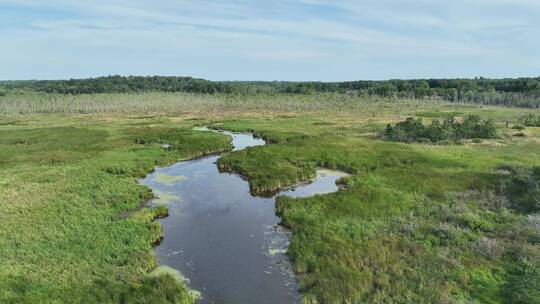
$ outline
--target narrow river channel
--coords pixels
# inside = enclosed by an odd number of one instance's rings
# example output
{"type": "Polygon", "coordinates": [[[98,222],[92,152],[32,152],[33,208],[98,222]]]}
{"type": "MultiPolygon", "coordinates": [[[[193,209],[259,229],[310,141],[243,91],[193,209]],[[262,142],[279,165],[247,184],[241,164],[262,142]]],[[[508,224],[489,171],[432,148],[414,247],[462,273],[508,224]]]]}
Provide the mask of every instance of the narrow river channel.
{"type": "MultiPolygon", "coordinates": [[[[215,163],[220,156],[211,156],[199,159],[180,162],[165,168],[159,168],[140,182],[152,188],[158,197],[153,203],[167,205],[170,216],[160,221],[164,229],[164,240],[155,248],[159,264],[173,268],[181,272],[189,281],[189,287],[200,292],[202,297],[199,303],[259,303],[298,303],[300,299],[297,283],[289,260],[286,255],[286,249],[289,243],[287,233],[284,229],[277,225],[280,220],[275,214],[275,197],[257,197],[250,194],[248,183],[236,174],[220,173],[215,163]]],[[[312,183],[299,186],[294,190],[285,190],[278,194],[298,197],[304,197],[338,191],[335,181],[344,173],[326,170],[319,170],[316,178],[312,183]]],[[[263,140],[255,138],[251,135],[221,132],[232,137],[235,151],[266,144],[263,140]]]]}

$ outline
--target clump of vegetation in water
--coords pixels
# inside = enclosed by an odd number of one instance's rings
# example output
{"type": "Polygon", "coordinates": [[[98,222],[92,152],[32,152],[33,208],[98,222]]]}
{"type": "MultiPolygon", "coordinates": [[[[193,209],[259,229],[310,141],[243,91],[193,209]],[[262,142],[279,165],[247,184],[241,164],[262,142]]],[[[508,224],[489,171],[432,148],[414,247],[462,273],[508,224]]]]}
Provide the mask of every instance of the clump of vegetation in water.
{"type": "Polygon", "coordinates": [[[461,122],[452,117],[444,120],[442,123],[438,120],[433,120],[430,126],[425,126],[420,119],[409,118],[393,126],[388,124],[384,132],[384,136],[390,140],[408,142],[429,142],[452,141],[458,141],[464,139],[487,139],[496,137],[496,128],[493,120],[482,120],[478,115],[469,115],[461,122]]]}

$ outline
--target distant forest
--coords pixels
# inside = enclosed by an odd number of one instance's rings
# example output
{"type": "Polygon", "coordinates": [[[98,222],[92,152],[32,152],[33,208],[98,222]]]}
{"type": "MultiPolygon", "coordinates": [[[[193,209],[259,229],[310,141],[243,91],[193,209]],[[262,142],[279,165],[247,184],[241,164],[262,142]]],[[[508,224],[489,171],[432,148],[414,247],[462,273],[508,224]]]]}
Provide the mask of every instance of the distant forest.
{"type": "Polygon", "coordinates": [[[540,108],[540,78],[492,79],[481,78],[469,79],[434,79],[412,80],[364,81],[336,82],[218,82],[188,77],[140,76],[108,76],[104,77],[85,79],[55,80],[8,81],[0,82],[0,92],[21,89],[52,93],[69,94],[117,93],[157,91],[170,92],[185,92],[209,94],[299,94],[336,93],[365,96],[378,96],[390,98],[429,99],[438,99],[451,102],[534,108],[540,108]]]}

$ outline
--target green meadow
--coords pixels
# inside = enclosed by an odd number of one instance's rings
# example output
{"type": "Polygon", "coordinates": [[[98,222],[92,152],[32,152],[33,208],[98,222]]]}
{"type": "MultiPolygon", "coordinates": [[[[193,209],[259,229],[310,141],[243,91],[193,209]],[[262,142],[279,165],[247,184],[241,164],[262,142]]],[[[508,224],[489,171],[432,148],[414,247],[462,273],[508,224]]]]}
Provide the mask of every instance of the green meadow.
{"type": "MultiPolygon", "coordinates": [[[[352,175],[338,180],[344,189],[336,193],[305,198],[277,197],[276,212],[292,233],[292,242],[288,250],[300,283],[303,303],[540,303],[540,217],[534,201],[538,202],[540,177],[533,168],[540,165],[540,127],[513,128],[524,114],[538,114],[538,110],[445,103],[441,101],[352,96],[336,94],[292,95],[205,95],[182,93],[94,94],[76,96],[40,93],[7,94],[0,99],[0,303],[195,303],[196,297],[187,287],[180,274],[158,267],[152,248],[163,237],[161,227],[154,219],[167,214],[165,207],[148,208],[145,203],[156,194],[136,182],[155,167],[232,149],[229,138],[220,134],[192,130],[197,126],[253,133],[268,140],[268,145],[231,153],[220,159],[217,165],[223,170],[237,172],[248,180],[252,193],[261,194],[311,179],[318,167],[342,170],[352,175]],[[493,120],[497,131],[496,138],[439,143],[390,141],[382,136],[387,125],[394,125],[412,116],[428,122],[469,115],[493,120]]],[[[171,176],[160,176],[164,182],[174,182],[171,176]]]]}

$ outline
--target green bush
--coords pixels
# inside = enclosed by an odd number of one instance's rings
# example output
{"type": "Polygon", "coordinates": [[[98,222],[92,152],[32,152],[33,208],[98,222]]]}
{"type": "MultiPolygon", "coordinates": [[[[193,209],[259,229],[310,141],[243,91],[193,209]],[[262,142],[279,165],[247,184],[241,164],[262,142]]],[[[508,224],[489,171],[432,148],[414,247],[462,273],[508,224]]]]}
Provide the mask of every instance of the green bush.
{"type": "Polygon", "coordinates": [[[508,281],[504,288],[505,298],[507,303],[518,304],[536,304],[540,303],[540,268],[529,260],[522,259],[516,268],[510,272],[508,281]]]}
{"type": "Polygon", "coordinates": [[[537,212],[540,211],[540,167],[537,166],[530,169],[526,168],[515,168],[511,169],[510,177],[506,185],[512,208],[519,211],[527,213],[537,212]]]}
{"type": "Polygon", "coordinates": [[[425,126],[420,119],[408,118],[404,121],[399,123],[394,126],[388,124],[384,132],[385,137],[393,141],[414,142],[438,142],[451,141],[456,142],[463,139],[487,139],[496,137],[496,127],[492,119],[485,120],[481,120],[479,116],[475,115],[469,115],[462,122],[456,121],[453,117],[444,120],[442,123],[438,120],[434,120],[431,125],[425,126]]]}
{"type": "Polygon", "coordinates": [[[530,127],[540,127],[540,115],[537,115],[537,116],[531,113],[529,114],[523,115],[518,118],[519,123],[525,126],[530,127]]]}

